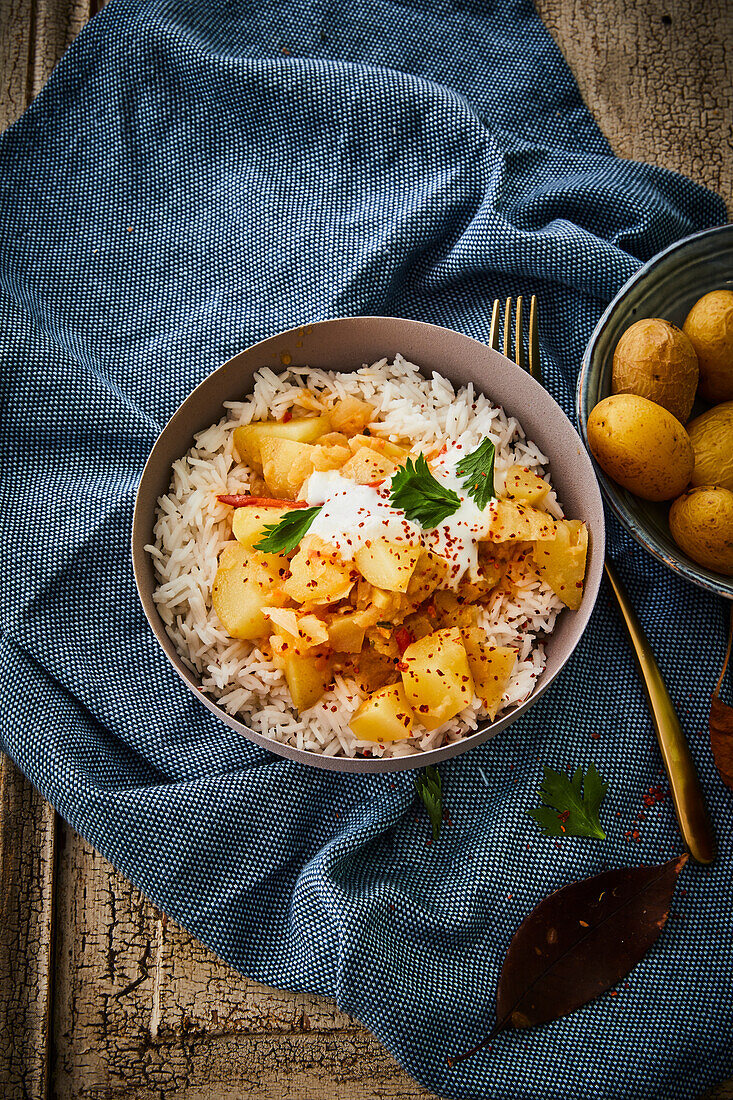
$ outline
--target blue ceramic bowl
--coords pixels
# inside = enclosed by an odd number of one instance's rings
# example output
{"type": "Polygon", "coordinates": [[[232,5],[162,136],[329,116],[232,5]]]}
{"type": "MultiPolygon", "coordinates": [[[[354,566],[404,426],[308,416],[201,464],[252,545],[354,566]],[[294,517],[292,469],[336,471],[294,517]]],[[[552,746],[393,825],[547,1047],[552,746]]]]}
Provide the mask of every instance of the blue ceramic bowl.
{"type": "MultiPolygon", "coordinates": [[[[646,317],[661,317],[681,327],[691,306],[706,293],[719,288],[733,289],[733,224],[698,233],[677,242],[651,259],[628,281],[603,314],[586,348],[579,378],[577,395],[579,430],[587,448],[587,423],[590,412],[599,401],[610,394],[613,354],[620,336],[633,322],[646,317]]],[[[733,600],[733,579],[700,566],[683,553],[671,537],[668,524],[669,503],[657,504],[640,499],[608,478],[593,460],[604,497],[618,518],[636,540],[664,565],[699,587],[733,600]]],[[[708,406],[695,403],[693,417],[708,406]]]]}

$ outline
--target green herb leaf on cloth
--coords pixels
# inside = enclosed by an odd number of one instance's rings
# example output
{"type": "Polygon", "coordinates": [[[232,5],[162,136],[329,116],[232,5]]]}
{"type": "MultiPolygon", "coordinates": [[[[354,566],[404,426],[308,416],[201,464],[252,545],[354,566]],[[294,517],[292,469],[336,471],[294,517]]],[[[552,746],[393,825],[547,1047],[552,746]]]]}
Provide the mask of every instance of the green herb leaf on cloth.
{"type": "Polygon", "coordinates": [[[528,813],[540,824],[547,836],[580,836],[605,839],[605,833],[600,823],[599,812],[600,806],[608,790],[608,786],[591,762],[583,780],[582,768],[578,767],[571,779],[564,773],[555,771],[548,767],[544,766],[544,781],[539,793],[544,805],[530,809],[528,813]]]}
{"type": "Polygon", "coordinates": [[[403,510],[408,520],[418,523],[425,529],[432,529],[438,526],[449,516],[457,511],[461,503],[459,496],[436,479],[431,472],[423,455],[419,455],[414,462],[409,457],[403,467],[396,471],[391,480],[390,503],[395,507],[403,510]]]}
{"type": "Polygon", "coordinates": [[[485,509],[490,500],[495,497],[494,480],[495,446],[491,440],[486,437],[478,448],[465,457],[457,464],[456,469],[457,474],[464,478],[463,487],[481,510],[485,509]]]}
{"type": "Polygon", "coordinates": [[[436,767],[431,765],[416,777],[415,788],[427,811],[432,825],[432,838],[437,841],[443,821],[442,782],[436,767]]]}
{"type": "Polygon", "coordinates": [[[283,517],[278,523],[265,526],[263,537],[255,544],[254,549],[266,553],[286,553],[294,549],[300,543],[323,506],[317,506],[299,510],[294,510],[283,517]]]}

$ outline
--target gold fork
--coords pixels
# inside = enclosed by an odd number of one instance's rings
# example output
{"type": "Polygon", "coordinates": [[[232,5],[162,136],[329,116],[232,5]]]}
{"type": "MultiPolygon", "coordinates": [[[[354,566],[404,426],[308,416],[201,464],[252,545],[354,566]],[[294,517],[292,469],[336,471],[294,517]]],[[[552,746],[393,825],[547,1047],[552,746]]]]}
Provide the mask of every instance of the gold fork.
{"type": "MultiPolygon", "coordinates": [[[[637,668],[647,700],[669,782],[674,806],[682,837],[692,857],[699,863],[708,864],[715,858],[715,840],[696,770],[677,715],[649,643],[625,589],[608,555],[605,560],[604,570],[628,635],[637,668]]],[[[504,329],[503,352],[542,385],[539,350],[539,333],[537,298],[533,295],[531,299],[528,344],[528,364],[524,344],[524,304],[521,296],[517,298],[514,352],[512,356],[512,298],[507,298],[504,310],[504,329]]],[[[499,323],[501,304],[498,299],[494,301],[490,334],[490,346],[499,351],[499,323]]]]}

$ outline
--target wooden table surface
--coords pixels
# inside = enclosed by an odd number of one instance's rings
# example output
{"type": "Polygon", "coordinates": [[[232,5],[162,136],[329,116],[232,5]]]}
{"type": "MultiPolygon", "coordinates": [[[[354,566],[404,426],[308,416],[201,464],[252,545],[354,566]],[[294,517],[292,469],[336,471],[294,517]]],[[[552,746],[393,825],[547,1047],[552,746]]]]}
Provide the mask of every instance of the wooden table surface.
{"type": "MultiPolygon", "coordinates": [[[[267,988],[242,978],[162,914],[68,827],[5,757],[1,765],[0,840],[0,1082],[3,1100],[41,1100],[45,1097],[144,1100],[245,1100],[427,1100],[431,1095],[410,1079],[368,1031],[326,999],[267,988]]],[[[575,73],[586,100],[618,155],[649,161],[679,171],[717,191],[733,206],[732,12],[727,0],[539,0],[539,10],[575,73]]],[[[5,76],[0,107],[0,129],[18,117],[47,80],[55,64],[92,13],[89,0],[0,0],[0,55],[5,76]]],[[[733,1100],[733,1080],[708,1093],[706,1100],[733,1100]]]]}

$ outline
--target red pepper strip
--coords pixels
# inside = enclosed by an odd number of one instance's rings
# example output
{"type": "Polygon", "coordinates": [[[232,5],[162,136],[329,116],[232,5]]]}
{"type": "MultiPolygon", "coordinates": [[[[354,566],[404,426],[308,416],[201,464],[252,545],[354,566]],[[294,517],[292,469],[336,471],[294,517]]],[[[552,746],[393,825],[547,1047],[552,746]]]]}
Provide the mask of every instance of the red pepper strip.
{"type": "Polygon", "coordinates": [[[292,412],[288,410],[284,414],[282,420],[283,423],[288,423],[291,419],[292,421],[292,412]]]}
{"type": "Polygon", "coordinates": [[[264,498],[245,495],[218,495],[217,499],[221,502],[236,508],[249,506],[262,507],[275,507],[279,508],[284,507],[292,509],[308,508],[307,501],[289,501],[270,498],[264,498]]]}
{"type": "Polygon", "coordinates": [[[401,656],[403,655],[405,651],[414,641],[414,637],[408,629],[402,626],[395,632],[395,640],[401,656]]]}

